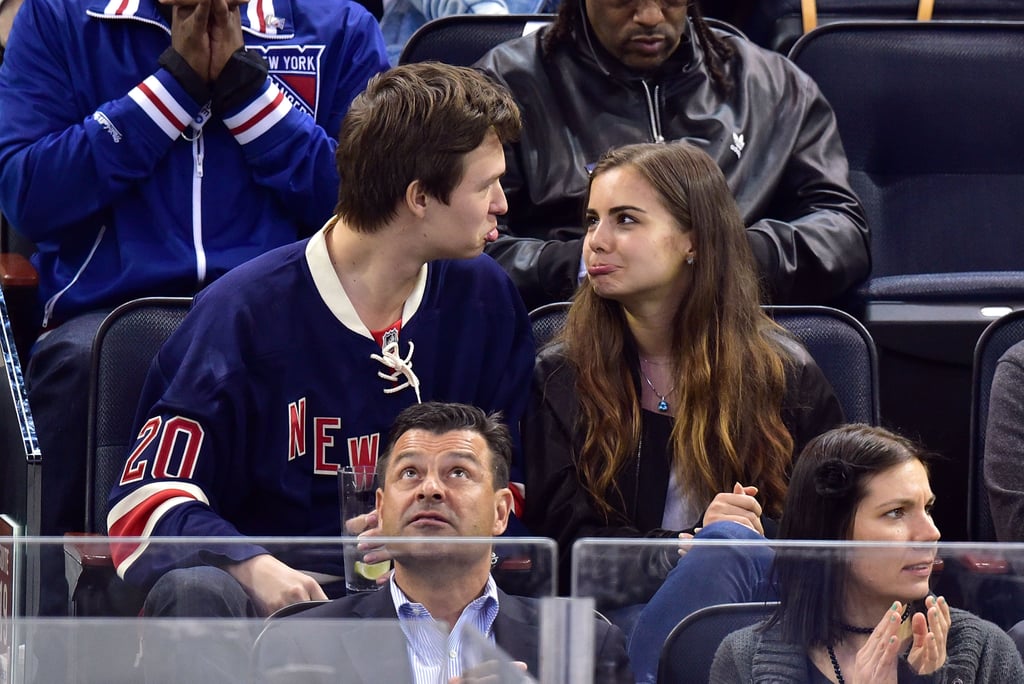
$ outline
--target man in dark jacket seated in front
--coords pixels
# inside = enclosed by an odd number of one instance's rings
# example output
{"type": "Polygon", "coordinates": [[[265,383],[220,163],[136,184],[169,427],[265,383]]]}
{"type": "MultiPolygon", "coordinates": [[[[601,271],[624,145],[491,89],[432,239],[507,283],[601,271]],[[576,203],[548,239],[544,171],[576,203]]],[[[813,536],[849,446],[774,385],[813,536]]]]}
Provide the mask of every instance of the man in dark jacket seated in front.
{"type": "MultiPolygon", "coordinates": [[[[506,529],[513,498],[508,485],[512,450],[510,434],[499,414],[486,415],[481,409],[463,404],[431,402],[409,406],[394,420],[385,454],[377,462],[376,510],[349,526],[357,528],[369,523],[375,528],[359,536],[369,549],[362,558],[367,564],[394,558],[394,574],[379,591],[358,593],[304,611],[295,619],[278,621],[262,635],[254,657],[257,670],[270,682],[297,665],[324,676],[323,681],[370,682],[425,682],[474,681],[481,669],[489,669],[494,681],[510,681],[498,662],[473,663],[474,642],[482,638],[501,648],[532,677],[539,676],[539,605],[532,599],[509,595],[497,588],[491,575],[492,547],[488,542],[431,544],[421,541],[373,547],[372,536],[445,538],[498,536],[506,529]],[[334,629],[322,618],[397,618],[406,638],[407,661],[394,653],[380,659],[381,645],[340,623],[334,629]]],[[[594,619],[595,682],[632,682],[623,635],[616,626],[594,619]]]]}
{"type": "Polygon", "coordinates": [[[729,33],[710,28],[691,0],[564,0],[553,24],[492,49],[477,65],[509,87],[523,114],[523,134],[518,142],[506,148],[507,173],[502,181],[508,200],[507,234],[548,240],[501,239],[486,250],[509,271],[529,307],[570,298],[578,281],[581,249],[581,234],[583,201],[590,166],[609,148],[631,143],[687,140],[701,146],[721,167],[741,209],[762,276],[766,298],[773,303],[823,303],[833,301],[869,274],[868,230],[860,204],[848,182],[848,166],[832,110],[813,81],[782,56],[729,33]]]}

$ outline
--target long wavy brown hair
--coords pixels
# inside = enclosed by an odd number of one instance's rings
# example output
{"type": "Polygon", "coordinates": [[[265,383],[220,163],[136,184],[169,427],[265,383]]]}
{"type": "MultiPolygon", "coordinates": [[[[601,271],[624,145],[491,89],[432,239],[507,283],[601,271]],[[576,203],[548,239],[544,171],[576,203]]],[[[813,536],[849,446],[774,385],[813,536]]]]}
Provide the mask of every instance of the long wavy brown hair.
{"type": "MultiPolygon", "coordinates": [[[[717,492],[731,491],[735,482],[757,485],[764,512],[777,516],[782,508],[794,442],[780,416],[785,389],[786,355],[779,342],[786,333],[761,311],[759,281],[742,218],[720,169],[708,155],[688,142],[628,145],[608,152],[593,169],[591,180],[616,167],[632,167],[651,185],[682,231],[691,230],[697,256],[690,288],[674,317],[672,337],[674,386],[679,394],[673,405],[674,425],[671,436],[671,461],[676,480],[693,501],[705,508],[717,492]]],[[[617,490],[614,478],[625,465],[637,458],[641,432],[638,351],[621,304],[599,296],[587,279],[576,293],[560,338],[570,362],[575,366],[584,441],[578,460],[583,483],[608,518],[615,512],[610,502],[617,490]]]]}

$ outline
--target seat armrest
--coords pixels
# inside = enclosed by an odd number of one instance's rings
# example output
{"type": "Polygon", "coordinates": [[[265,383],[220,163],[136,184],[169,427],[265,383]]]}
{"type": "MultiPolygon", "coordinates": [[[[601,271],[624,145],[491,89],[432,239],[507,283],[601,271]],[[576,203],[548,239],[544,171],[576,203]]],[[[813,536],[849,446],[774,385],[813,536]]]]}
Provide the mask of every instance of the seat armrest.
{"type": "Polygon", "coordinates": [[[96,540],[106,538],[98,534],[73,532],[65,534],[64,550],[67,558],[81,566],[86,567],[112,567],[113,563],[109,544],[105,541],[96,540]]]}
{"type": "Polygon", "coordinates": [[[107,574],[113,574],[114,570],[109,544],[105,541],[96,541],[96,539],[105,539],[101,535],[89,533],[79,533],[73,532],[64,534],[65,577],[68,587],[68,614],[72,616],[79,614],[76,604],[79,583],[84,573],[97,571],[107,574]]]}
{"type": "Polygon", "coordinates": [[[993,552],[987,553],[980,552],[963,554],[960,559],[965,568],[969,571],[976,574],[999,575],[1004,575],[1011,574],[1010,565],[1006,558],[1001,554],[993,552]]]}
{"type": "Polygon", "coordinates": [[[11,288],[33,288],[38,286],[38,275],[34,267],[24,255],[13,252],[0,253],[0,285],[6,291],[11,288]]]}

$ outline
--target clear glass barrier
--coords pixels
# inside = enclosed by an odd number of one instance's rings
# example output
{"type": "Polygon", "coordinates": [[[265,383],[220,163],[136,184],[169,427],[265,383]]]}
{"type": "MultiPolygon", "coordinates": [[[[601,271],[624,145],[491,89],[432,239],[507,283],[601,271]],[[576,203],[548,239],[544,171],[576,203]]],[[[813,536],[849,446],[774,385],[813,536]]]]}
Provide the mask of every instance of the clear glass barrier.
{"type": "MultiPolygon", "coordinates": [[[[1024,620],[1024,545],[946,543],[912,546],[891,544],[701,540],[688,543],[681,557],[679,540],[581,540],[573,550],[572,600],[553,598],[557,560],[551,540],[507,539],[379,539],[393,551],[434,561],[494,550],[492,573],[500,589],[511,597],[528,596],[533,618],[515,633],[533,633],[536,661],[530,665],[529,676],[546,684],[634,681],[615,668],[613,652],[627,643],[636,681],[654,682],[666,640],[678,622],[700,608],[723,603],[773,601],[778,598],[771,571],[778,557],[811,567],[827,564],[858,564],[880,578],[877,583],[899,600],[920,599],[929,591],[986,620],[1014,648],[1005,632],[1024,620]],[[595,618],[594,608],[625,634],[615,646],[608,627],[595,618]]],[[[25,559],[47,544],[63,544],[63,540],[0,538],[0,684],[71,682],[367,682],[413,682],[406,635],[398,621],[312,617],[301,612],[265,619],[139,618],[143,593],[122,583],[102,554],[109,549],[105,538],[88,538],[88,546],[67,547],[68,575],[75,585],[74,618],[36,618],[19,608],[19,593],[28,582],[25,559]]],[[[524,682],[514,649],[504,649],[500,635],[496,644],[468,637],[455,657],[461,670],[484,669],[494,682],[524,682]]],[[[340,539],[245,539],[280,557],[322,561],[318,568],[341,567],[345,545],[340,539]]],[[[145,553],[158,552],[169,558],[188,558],[200,548],[207,554],[230,554],[230,539],[153,540],[145,553]]],[[[690,647],[681,663],[689,670],[710,669],[715,647],[703,654],[690,647]]],[[[452,650],[439,630],[432,648],[446,658],[452,650]]],[[[809,580],[806,585],[824,610],[827,599],[809,580]]],[[[318,577],[327,589],[343,576],[324,573],[318,577]]],[[[504,606],[506,616],[520,599],[512,598],[504,606]]],[[[187,612],[191,594],[179,596],[187,612]]],[[[758,620],[775,610],[770,605],[758,614],[758,620]]],[[[925,609],[918,600],[912,612],[925,609]]]]}
{"type": "MultiPolygon", "coordinates": [[[[811,581],[815,568],[845,567],[849,578],[856,571],[870,587],[890,596],[889,601],[915,602],[910,612],[926,611],[922,601],[928,593],[944,597],[951,607],[968,611],[996,625],[1002,633],[1016,626],[1024,633],[1024,544],[983,544],[947,543],[916,545],[855,542],[788,542],[740,539],[697,539],[683,544],[677,539],[601,539],[579,539],[572,550],[572,596],[594,598],[597,609],[630,636],[630,656],[638,681],[655,682],[663,645],[673,628],[687,616],[705,607],[730,603],[773,602],[780,598],[775,573],[780,557],[792,567],[806,568],[808,581],[795,583],[795,591],[817,592],[818,607],[825,611],[828,599],[820,586],[811,581]]],[[[886,616],[884,606],[876,619],[862,626],[873,627],[886,616]]],[[[757,621],[774,612],[774,605],[759,612],[757,621]]],[[[709,667],[714,653],[712,649],[703,665],[709,667]]]]}
{"type": "MultiPolygon", "coordinates": [[[[395,612],[385,573],[381,593],[366,592],[367,599],[376,599],[365,620],[327,610],[310,617],[300,608],[316,611],[320,604],[287,608],[268,618],[140,617],[145,591],[127,585],[117,575],[110,560],[110,539],[96,537],[64,539],[0,537],[0,684],[75,682],[268,682],[366,682],[375,684],[413,682],[413,659],[408,652],[406,635],[398,619],[375,617],[382,605],[395,612]],[[29,582],[26,560],[53,543],[64,547],[68,579],[74,592],[69,608],[74,617],[60,618],[27,616],[19,598],[29,582]]],[[[442,562],[443,571],[456,576],[481,556],[500,590],[498,619],[511,622],[504,635],[495,622],[495,643],[469,629],[457,647],[448,642],[448,631],[423,618],[416,633],[423,651],[441,658],[436,681],[448,684],[447,667],[497,683],[526,681],[518,660],[528,661],[535,682],[546,671],[544,682],[586,681],[569,677],[582,666],[593,673],[593,627],[587,643],[578,621],[581,614],[590,623],[596,622],[591,600],[573,611],[570,600],[555,598],[556,545],[551,540],[518,538],[380,538],[375,539],[408,564],[442,562]],[[522,644],[523,625],[528,625],[533,634],[522,644]],[[581,660],[581,649],[558,646],[589,644],[581,660]],[[528,658],[516,652],[526,647],[528,658]]],[[[330,597],[344,594],[343,558],[352,541],[337,539],[121,539],[116,544],[148,544],[142,557],[156,560],[229,557],[237,544],[256,544],[295,567],[315,567],[317,580],[330,597]]],[[[203,600],[184,589],[175,599],[182,614],[204,614],[203,600]]]]}

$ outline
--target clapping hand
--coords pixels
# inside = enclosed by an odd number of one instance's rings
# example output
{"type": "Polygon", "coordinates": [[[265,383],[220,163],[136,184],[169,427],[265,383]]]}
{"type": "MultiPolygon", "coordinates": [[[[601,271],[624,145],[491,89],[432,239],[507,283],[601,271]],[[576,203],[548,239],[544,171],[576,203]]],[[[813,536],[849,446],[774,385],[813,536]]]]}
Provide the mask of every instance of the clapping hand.
{"type": "Polygon", "coordinates": [[[898,634],[901,624],[903,605],[899,602],[895,602],[876,626],[865,644],[857,652],[854,671],[848,680],[850,684],[897,684],[897,663],[900,641],[898,634]]]}
{"type": "Polygon", "coordinates": [[[930,675],[943,665],[946,659],[946,641],[951,621],[948,602],[942,597],[929,596],[925,601],[927,613],[915,613],[912,618],[912,626],[913,642],[906,660],[919,675],[930,675]]]}

